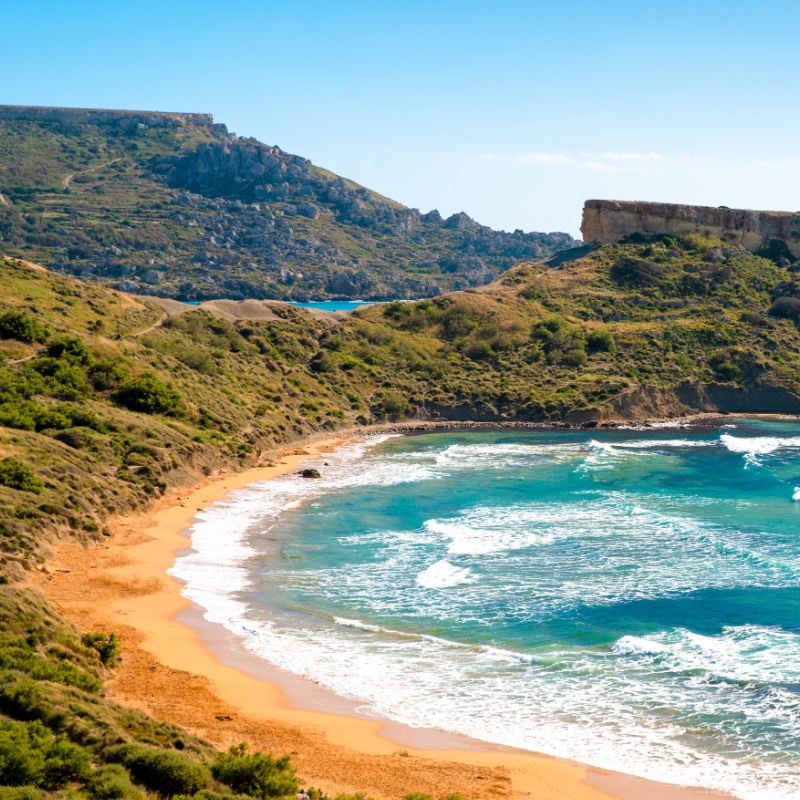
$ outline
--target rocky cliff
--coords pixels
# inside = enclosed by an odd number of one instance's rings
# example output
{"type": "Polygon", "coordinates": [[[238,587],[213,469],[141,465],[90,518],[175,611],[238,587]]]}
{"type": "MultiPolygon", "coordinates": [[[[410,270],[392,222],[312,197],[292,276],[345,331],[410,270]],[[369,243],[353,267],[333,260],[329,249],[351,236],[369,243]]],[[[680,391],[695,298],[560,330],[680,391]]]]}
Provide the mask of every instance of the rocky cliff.
{"type": "Polygon", "coordinates": [[[635,234],[678,234],[697,233],[717,236],[732,244],[738,244],[754,252],[769,247],[772,242],[783,243],[795,258],[800,257],[800,213],[760,211],[674,204],[601,200],[589,200],[585,202],[581,230],[585,242],[613,243],[621,241],[635,234]]]}

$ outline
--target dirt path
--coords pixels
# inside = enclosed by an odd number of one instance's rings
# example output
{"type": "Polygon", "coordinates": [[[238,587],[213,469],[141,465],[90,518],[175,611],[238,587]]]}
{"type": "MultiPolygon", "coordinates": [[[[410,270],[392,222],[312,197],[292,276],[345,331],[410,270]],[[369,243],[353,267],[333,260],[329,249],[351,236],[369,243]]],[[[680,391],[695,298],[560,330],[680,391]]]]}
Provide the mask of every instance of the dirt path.
{"type": "Polygon", "coordinates": [[[119,157],[109,161],[84,170],[69,174],[63,179],[63,189],[66,190],[74,178],[79,175],[82,175],[98,171],[125,159],[125,157],[119,157]]]}

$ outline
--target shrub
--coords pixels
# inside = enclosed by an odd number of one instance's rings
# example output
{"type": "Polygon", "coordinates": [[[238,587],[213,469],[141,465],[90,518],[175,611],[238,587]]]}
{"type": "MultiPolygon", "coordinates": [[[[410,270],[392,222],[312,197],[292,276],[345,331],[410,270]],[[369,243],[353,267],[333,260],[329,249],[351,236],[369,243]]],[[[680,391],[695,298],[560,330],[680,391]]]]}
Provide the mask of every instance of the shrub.
{"type": "Polygon", "coordinates": [[[336,363],[333,357],[328,352],[320,351],[312,357],[309,363],[309,368],[312,372],[319,373],[328,373],[336,370],[336,363]]]}
{"type": "Polygon", "coordinates": [[[406,412],[408,408],[408,401],[398,392],[391,390],[385,393],[379,401],[378,406],[385,415],[396,418],[402,417],[406,412]]]}
{"type": "Polygon", "coordinates": [[[169,797],[178,794],[192,794],[207,786],[210,776],[207,767],[178,752],[135,744],[124,744],[109,752],[109,760],[124,765],[138,783],[162,796],[169,797]]]}
{"type": "Polygon", "coordinates": [[[150,372],[145,372],[122,387],[115,398],[118,403],[132,410],[151,414],[160,413],[169,416],[179,416],[181,408],[180,397],[177,392],[165,384],[154,374],[150,372]]]}
{"type": "Polygon", "coordinates": [[[4,786],[0,786],[0,800],[40,800],[44,794],[32,786],[22,786],[16,787],[4,786]]]}
{"type": "Polygon", "coordinates": [[[482,340],[474,340],[469,343],[464,350],[464,354],[470,359],[476,361],[482,361],[491,358],[494,354],[494,353],[490,345],[486,342],[482,340]]]}
{"type": "Polygon", "coordinates": [[[609,331],[605,329],[591,331],[587,336],[586,341],[586,347],[589,354],[601,352],[613,352],[615,348],[615,343],[613,337],[609,331]]]}
{"type": "Polygon", "coordinates": [[[62,736],[54,736],[40,721],[27,722],[7,721],[0,724],[0,784],[15,786],[31,785],[49,789],[57,789],[75,780],[80,780],[89,773],[90,753],[62,736]]]}
{"type": "Polygon", "coordinates": [[[82,340],[76,337],[65,335],[61,335],[56,337],[47,345],[46,352],[52,358],[68,360],[78,364],[85,365],[89,364],[92,359],[90,352],[82,340]]]}
{"type": "Polygon", "coordinates": [[[212,767],[212,772],[215,778],[231,787],[234,791],[257,798],[278,797],[294,794],[298,787],[296,776],[288,755],[275,759],[270,755],[259,752],[248,753],[246,744],[242,743],[231,747],[227,753],[222,753],[212,767]]]}
{"type": "Polygon", "coordinates": [[[103,359],[93,364],[89,369],[87,373],[89,379],[96,390],[101,391],[114,390],[119,389],[127,376],[127,372],[120,362],[114,359],[103,359]]]}
{"type": "Polygon", "coordinates": [[[0,484],[16,490],[32,492],[38,494],[43,490],[43,484],[37,477],[30,466],[12,457],[7,457],[0,461],[0,484]]]}
{"type": "Polygon", "coordinates": [[[769,311],[769,315],[779,318],[790,319],[796,322],[800,321],[800,298],[792,297],[779,297],[772,305],[769,311]]]}
{"type": "Polygon", "coordinates": [[[442,316],[442,335],[448,339],[452,339],[465,336],[476,327],[477,323],[474,317],[474,313],[470,305],[463,301],[457,301],[445,310],[442,316]]]}
{"type": "Polygon", "coordinates": [[[617,283],[624,286],[635,287],[653,286],[659,283],[666,271],[664,267],[651,261],[628,257],[624,257],[613,264],[610,270],[610,277],[617,283]]]}
{"type": "Polygon", "coordinates": [[[100,767],[87,779],[86,788],[89,795],[97,800],[132,800],[141,796],[141,792],[132,784],[129,774],[121,764],[108,764],[100,767]]]}
{"type": "Polygon", "coordinates": [[[66,400],[78,400],[83,398],[89,393],[90,387],[83,369],[81,365],[64,359],[44,356],[33,360],[32,366],[44,379],[44,392],[51,396],[66,400]]]}
{"type": "Polygon", "coordinates": [[[13,339],[27,343],[44,342],[48,334],[46,326],[25,312],[14,310],[10,310],[0,314],[0,338],[13,339]]]}
{"type": "Polygon", "coordinates": [[[84,645],[97,651],[101,661],[104,666],[113,666],[118,662],[120,654],[119,643],[117,639],[116,634],[112,633],[107,635],[102,633],[88,633],[83,636],[82,640],[84,645]]]}

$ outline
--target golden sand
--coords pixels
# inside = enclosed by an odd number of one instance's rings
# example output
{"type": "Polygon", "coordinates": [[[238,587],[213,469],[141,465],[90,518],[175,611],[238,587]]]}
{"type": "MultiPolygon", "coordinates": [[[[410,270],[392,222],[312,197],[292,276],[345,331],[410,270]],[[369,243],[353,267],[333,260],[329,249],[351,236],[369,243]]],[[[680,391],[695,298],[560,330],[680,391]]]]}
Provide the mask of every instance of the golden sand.
{"type": "Polygon", "coordinates": [[[276,755],[290,753],[304,787],[318,787],[328,794],[363,792],[380,800],[398,800],[413,791],[431,795],[437,800],[456,793],[469,800],[496,798],[535,798],[539,800],[709,800],[723,796],[704,791],[649,782],[544,756],[471,742],[444,734],[437,736],[348,714],[344,705],[334,713],[297,707],[296,690],[320,691],[312,684],[294,678],[292,706],[272,673],[267,680],[228,657],[224,665],[194,626],[183,623],[190,605],[180,594],[180,583],[167,574],[178,552],[190,545],[186,534],[196,513],[236,489],[297,470],[301,461],[322,455],[345,442],[334,438],[282,451],[276,464],[214,479],[200,486],[161,499],[149,512],[110,520],[111,539],[87,550],[74,543],[61,546],[47,575],[37,575],[33,580],[61,613],[83,631],[115,631],[121,642],[123,661],[106,683],[109,698],[182,726],[222,748],[242,741],[276,755]]]}

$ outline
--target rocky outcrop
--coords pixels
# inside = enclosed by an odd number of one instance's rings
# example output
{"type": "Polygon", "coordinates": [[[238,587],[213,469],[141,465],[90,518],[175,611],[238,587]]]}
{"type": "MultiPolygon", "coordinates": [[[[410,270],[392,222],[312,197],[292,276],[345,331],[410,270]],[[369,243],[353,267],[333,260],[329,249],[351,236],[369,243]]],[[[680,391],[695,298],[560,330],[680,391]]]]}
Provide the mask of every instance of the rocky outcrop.
{"type": "Polygon", "coordinates": [[[613,243],[621,241],[635,234],[672,234],[681,235],[692,233],[717,236],[729,243],[740,245],[753,252],[766,248],[774,241],[783,243],[795,258],[800,257],[800,213],[760,211],[674,204],[601,200],[587,200],[584,206],[581,230],[584,242],[613,243]]]}
{"type": "Polygon", "coordinates": [[[189,300],[290,298],[296,300],[332,298],[376,299],[432,296],[487,283],[518,261],[547,258],[576,242],[567,234],[491,230],[462,213],[444,219],[436,210],[424,215],[312,164],[309,160],[250,138],[237,136],[205,114],[0,106],[0,138],[5,156],[0,162],[0,242],[5,252],[41,262],[49,268],[130,291],[189,300]]]}
{"type": "Polygon", "coordinates": [[[601,417],[604,421],[672,418],[700,413],[800,414],[800,398],[784,387],[767,383],[756,384],[746,388],[728,384],[703,384],[685,382],[675,387],[667,388],[643,386],[622,394],[613,400],[610,410],[601,417]]]}

